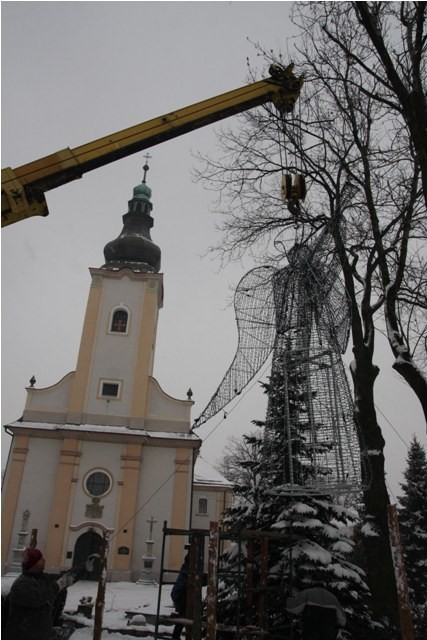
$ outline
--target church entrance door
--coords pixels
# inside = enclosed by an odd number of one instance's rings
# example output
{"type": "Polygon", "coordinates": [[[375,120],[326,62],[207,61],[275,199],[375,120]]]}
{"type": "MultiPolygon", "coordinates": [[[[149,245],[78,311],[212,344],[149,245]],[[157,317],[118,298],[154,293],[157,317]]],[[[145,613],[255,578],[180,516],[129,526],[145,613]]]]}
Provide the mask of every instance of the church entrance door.
{"type": "MultiPolygon", "coordinates": [[[[83,564],[91,554],[99,554],[102,540],[102,536],[94,531],[90,530],[80,535],[75,544],[73,559],[73,568],[83,564]]],[[[96,558],[94,564],[94,568],[92,572],[87,572],[85,578],[88,580],[98,580],[99,574],[99,558],[96,558]]]]}

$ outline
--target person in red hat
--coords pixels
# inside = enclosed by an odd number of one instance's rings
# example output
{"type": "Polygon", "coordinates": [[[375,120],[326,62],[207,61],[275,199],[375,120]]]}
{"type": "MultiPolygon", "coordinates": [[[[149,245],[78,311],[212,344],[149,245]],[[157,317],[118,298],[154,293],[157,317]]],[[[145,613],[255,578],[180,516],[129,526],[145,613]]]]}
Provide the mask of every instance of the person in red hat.
{"type": "Polygon", "coordinates": [[[75,577],[69,573],[61,576],[57,574],[48,574],[44,573],[45,560],[41,551],[36,548],[26,548],[22,556],[22,572],[12,585],[8,598],[9,602],[9,612],[5,635],[5,640],[48,640],[52,631],[53,621],[53,612],[55,600],[60,592],[75,581],[75,577]]]}

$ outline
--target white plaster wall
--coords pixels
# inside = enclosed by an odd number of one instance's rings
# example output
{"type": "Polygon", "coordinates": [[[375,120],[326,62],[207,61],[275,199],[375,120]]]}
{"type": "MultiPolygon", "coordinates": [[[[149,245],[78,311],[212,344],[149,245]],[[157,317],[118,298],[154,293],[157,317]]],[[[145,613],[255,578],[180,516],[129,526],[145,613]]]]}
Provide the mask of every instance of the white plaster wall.
{"type": "MultiPolygon", "coordinates": [[[[133,545],[132,567],[138,571],[142,570],[142,557],[146,552],[146,540],[149,536],[149,525],[147,521],[152,516],[158,521],[153,527],[153,538],[154,542],[153,553],[156,558],[153,568],[153,573],[158,575],[160,568],[164,521],[168,521],[166,526],[171,527],[171,520],[175,474],[176,448],[158,448],[144,447],[143,456],[143,462],[138,495],[138,502],[136,518],[135,539],[133,545]]],[[[185,516],[185,527],[189,526],[189,517],[190,501],[189,499],[185,516]]],[[[191,491],[191,463],[189,469],[189,482],[187,488],[189,496],[191,491]]],[[[168,567],[168,544],[166,547],[165,566],[168,567]]]]}
{"type": "Polygon", "coordinates": [[[150,387],[148,409],[148,417],[168,421],[186,421],[190,424],[191,407],[193,406],[187,401],[174,398],[166,394],[161,388],[156,379],[150,379],[150,387]]]}
{"type": "Polygon", "coordinates": [[[50,387],[41,389],[27,389],[27,397],[25,410],[61,411],[66,412],[68,408],[69,397],[73,380],[76,372],[70,372],[56,384],[50,387]]]}
{"type": "MultiPolygon", "coordinates": [[[[107,495],[100,498],[100,505],[104,506],[102,518],[98,521],[109,528],[113,528],[115,523],[116,506],[119,488],[117,483],[120,481],[121,463],[121,456],[123,452],[123,445],[119,444],[109,443],[87,442],[82,443],[82,455],[81,455],[74,500],[71,513],[70,525],[77,525],[90,519],[85,516],[86,505],[92,504],[92,498],[86,491],[84,487],[84,482],[88,473],[97,469],[106,471],[112,478],[112,487],[107,495]]],[[[73,548],[75,539],[84,531],[70,532],[68,549],[73,548]]]]}
{"type": "Polygon", "coordinates": [[[100,312],[100,321],[95,341],[91,375],[87,394],[86,411],[93,414],[127,416],[130,412],[130,398],[135,357],[140,332],[142,304],[145,293],[146,284],[140,280],[134,280],[126,275],[120,278],[103,279],[103,293],[100,312]],[[109,333],[110,316],[112,309],[122,304],[129,310],[129,322],[127,334],[109,333]],[[98,399],[100,378],[122,381],[120,399],[98,399]]]}
{"type": "MultiPolygon", "coordinates": [[[[11,547],[15,547],[18,541],[18,532],[21,526],[23,513],[27,508],[31,513],[28,523],[29,535],[24,543],[28,546],[32,529],[38,529],[38,545],[40,549],[44,550],[46,542],[49,519],[54,490],[62,440],[30,438],[28,450],[17,506],[11,541],[11,547]]],[[[8,556],[9,563],[13,557],[10,548],[8,556]]]]}
{"type": "Polygon", "coordinates": [[[209,490],[202,488],[203,489],[194,488],[193,495],[192,525],[194,528],[209,529],[210,521],[217,521],[218,517],[217,510],[217,491],[209,490]],[[200,498],[206,498],[208,503],[207,514],[198,514],[198,502],[200,498]]]}

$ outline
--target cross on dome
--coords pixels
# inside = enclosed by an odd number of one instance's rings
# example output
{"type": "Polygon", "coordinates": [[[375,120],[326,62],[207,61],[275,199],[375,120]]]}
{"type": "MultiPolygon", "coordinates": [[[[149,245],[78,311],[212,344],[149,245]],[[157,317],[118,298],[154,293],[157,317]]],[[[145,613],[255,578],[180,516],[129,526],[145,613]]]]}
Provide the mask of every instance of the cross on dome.
{"type": "Polygon", "coordinates": [[[153,157],[148,153],[143,157],[146,159],[146,162],[143,167],[144,173],[142,182],[145,183],[146,183],[146,175],[149,169],[148,160],[153,157]]]}

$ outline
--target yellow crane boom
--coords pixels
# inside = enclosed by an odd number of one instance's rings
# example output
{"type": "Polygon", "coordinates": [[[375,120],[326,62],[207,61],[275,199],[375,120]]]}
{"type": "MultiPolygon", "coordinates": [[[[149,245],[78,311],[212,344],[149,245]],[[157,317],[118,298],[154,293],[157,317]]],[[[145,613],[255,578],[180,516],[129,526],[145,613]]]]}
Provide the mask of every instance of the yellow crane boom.
{"type": "Polygon", "coordinates": [[[292,66],[284,68],[273,65],[270,68],[270,77],[139,124],[72,149],[67,148],[14,169],[9,167],[2,170],[2,227],[35,215],[47,216],[49,212],[44,194],[47,191],[79,178],[85,173],[147,148],[270,101],[283,113],[292,111],[294,105],[299,96],[303,80],[293,75],[292,66]]]}

